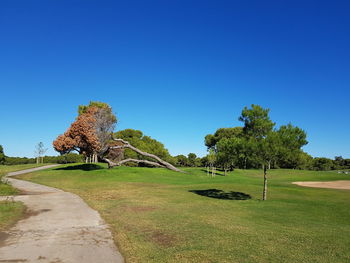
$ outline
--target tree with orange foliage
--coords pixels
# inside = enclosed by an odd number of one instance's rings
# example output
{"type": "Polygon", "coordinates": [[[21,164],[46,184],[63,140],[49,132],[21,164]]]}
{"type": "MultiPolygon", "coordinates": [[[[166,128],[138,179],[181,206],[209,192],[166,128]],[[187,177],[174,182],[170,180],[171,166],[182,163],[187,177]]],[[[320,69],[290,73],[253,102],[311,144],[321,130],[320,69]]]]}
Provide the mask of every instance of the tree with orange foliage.
{"type": "Polygon", "coordinates": [[[109,142],[112,138],[111,135],[114,129],[116,118],[108,104],[97,102],[90,102],[89,106],[79,106],[79,115],[64,134],[57,137],[53,144],[54,149],[62,154],[68,153],[72,151],[76,151],[86,156],[88,162],[97,162],[97,157],[101,152],[105,152],[109,142]]]}
{"type": "Polygon", "coordinates": [[[108,104],[100,102],[90,102],[88,106],[80,105],[78,111],[79,115],[64,134],[57,137],[53,144],[54,149],[64,155],[72,151],[76,151],[86,156],[86,162],[97,162],[98,158],[103,161],[107,162],[110,168],[120,165],[127,162],[142,163],[153,166],[166,168],[176,171],[180,171],[179,169],[155,155],[143,151],[131,145],[129,142],[122,139],[113,139],[112,134],[117,120],[111,108],[108,104]],[[130,149],[144,156],[155,159],[157,161],[141,160],[129,158],[116,162],[109,159],[105,156],[116,154],[121,157],[125,148],[130,149]]]}

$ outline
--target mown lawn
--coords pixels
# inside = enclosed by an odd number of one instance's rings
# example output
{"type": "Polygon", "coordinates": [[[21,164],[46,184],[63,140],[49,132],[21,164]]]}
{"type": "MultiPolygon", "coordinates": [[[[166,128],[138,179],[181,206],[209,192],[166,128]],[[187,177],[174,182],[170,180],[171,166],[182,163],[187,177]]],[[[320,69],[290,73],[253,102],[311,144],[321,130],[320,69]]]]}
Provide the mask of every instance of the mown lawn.
{"type": "MultiPolygon", "coordinates": [[[[20,202],[14,202],[10,200],[8,201],[0,201],[0,231],[7,229],[21,218],[23,214],[25,209],[24,205],[20,202]]],[[[36,164],[25,164],[23,165],[0,165],[0,196],[14,195],[18,193],[18,190],[7,184],[2,182],[1,179],[4,175],[10,172],[27,169],[36,167],[41,166],[36,164]]]]}
{"type": "Polygon", "coordinates": [[[226,177],[219,175],[213,178],[207,177],[205,170],[200,168],[185,169],[187,173],[183,174],[161,169],[129,167],[119,167],[109,170],[103,165],[69,165],[21,176],[25,179],[63,189],[80,195],[90,206],[99,211],[110,226],[116,242],[127,262],[294,262],[350,262],[350,191],[342,190],[307,188],[291,185],[292,181],[301,181],[349,179],[346,175],[339,175],[334,172],[324,172],[281,170],[273,170],[269,172],[269,180],[268,201],[261,201],[262,183],[261,170],[235,170],[226,177]]]}

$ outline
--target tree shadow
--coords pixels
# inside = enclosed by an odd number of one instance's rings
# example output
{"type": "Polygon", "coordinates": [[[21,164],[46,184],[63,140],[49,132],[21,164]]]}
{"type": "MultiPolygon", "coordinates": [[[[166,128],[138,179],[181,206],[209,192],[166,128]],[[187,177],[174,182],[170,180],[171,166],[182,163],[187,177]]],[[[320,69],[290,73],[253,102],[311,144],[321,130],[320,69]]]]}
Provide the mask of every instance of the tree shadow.
{"type": "MultiPolygon", "coordinates": [[[[220,173],[219,174],[217,169],[214,174],[214,176],[224,176],[224,174],[220,173]]],[[[207,170],[205,169],[201,169],[201,171],[206,173],[207,175],[207,170]]],[[[212,172],[210,170],[209,175],[210,176],[212,176],[212,172]]]]}
{"type": "Polygon", "coordinates": [[[213,198],[227,200],[247,200],[252,198],[251,195],[240,192],[228,191],[230,192],[224,192],[223,190],[215,189],[209,189],[205,190],[190,190],[188,191],[199,195],[208,197],[213,198]]]}
{"type": "Polygon", "coordinates": [[[87,171],[103,169],[104,168],[96,164],[80,164],[78,165],[63,167],[56,168],[53,170],[80,170],[87,171]]]}

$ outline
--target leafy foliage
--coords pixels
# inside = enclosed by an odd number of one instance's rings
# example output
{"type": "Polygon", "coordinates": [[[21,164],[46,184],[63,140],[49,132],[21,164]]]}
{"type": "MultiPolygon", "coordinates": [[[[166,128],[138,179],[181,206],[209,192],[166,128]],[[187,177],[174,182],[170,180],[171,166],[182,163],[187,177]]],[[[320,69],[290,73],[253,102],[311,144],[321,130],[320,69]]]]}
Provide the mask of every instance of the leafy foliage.
{"type": "Polygon", "coordinates": [[[4,164],[5,160],[5,156],[2,145],[0,145],[0,164],[4,164]]]}
{"type": "Polygon", "coordinates": [[[89,156],[93,154],[104,152],[111,137],[117,119],[113,113],[111,108],[108,104],[100,102],[90,102],[88,106],[80,105],[78,111],[79,115],[64,134],[59,136],[53,143],[54,149],[62,154],[65,154],[75,150],[82,154],[89,156]]]}
{"type": "MultiPolygon", "coordinates": [[[[113,137],[125,140],[135,147],[143,151],[156,155],[160,158],[171,163],[174,163],[174,159],[169,153],[162,143],[154,139],[149,136],[144,135],[142,131],[138,130],[130,129],[126,129],[117,132],[113,134],[113,137]]],[[[128,149],[125,149],[124,156],[125,158],[142,159],[148,159],[148,158],[128,149]]]]}

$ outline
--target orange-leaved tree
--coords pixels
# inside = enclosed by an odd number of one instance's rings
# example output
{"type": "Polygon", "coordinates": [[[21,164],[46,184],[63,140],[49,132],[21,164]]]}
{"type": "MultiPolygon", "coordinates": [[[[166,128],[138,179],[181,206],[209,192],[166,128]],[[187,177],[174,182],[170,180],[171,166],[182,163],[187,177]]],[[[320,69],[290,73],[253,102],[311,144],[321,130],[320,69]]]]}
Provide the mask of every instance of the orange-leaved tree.
{"type": "Polygon", "coordinates": [[[112,137],[112,133],[116,122],[116,118],[108,104],[99,102],[90,102],[90,104],[86,106],[79,106],[79,115],[64,134],[57,137],[53,144],[54,149],[62,154],[68,153],[72,151],[77,151],[81,154],[85,155],[87,159],[87,162],[97,162],[97,156],[106,151],[108,144],[112,137]]]}

